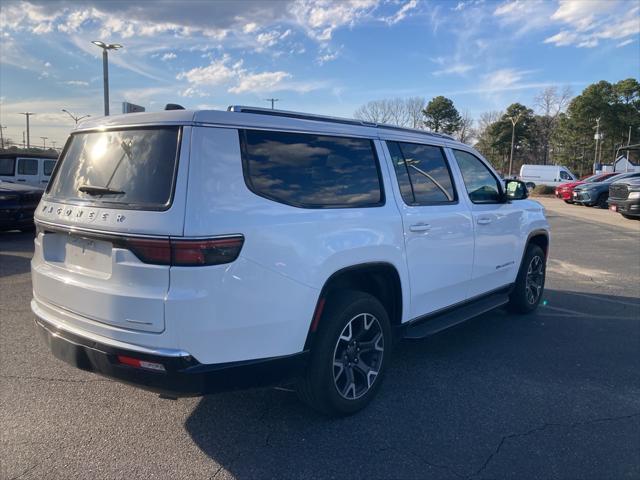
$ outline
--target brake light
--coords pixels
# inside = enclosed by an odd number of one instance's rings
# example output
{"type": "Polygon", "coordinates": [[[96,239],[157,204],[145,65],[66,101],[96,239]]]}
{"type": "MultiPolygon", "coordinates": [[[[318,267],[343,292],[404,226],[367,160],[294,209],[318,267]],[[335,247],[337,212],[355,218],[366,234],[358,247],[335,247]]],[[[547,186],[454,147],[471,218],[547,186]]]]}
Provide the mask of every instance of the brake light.
{"type": "Polygon", "coordinates": [[[232,262],[238,257],[244,242],[244,236],[238,235],[234,236],[192,240],[188,239],[155,239],[131,238],[127,239],[124,246],[131,251],[144,263],[176,266],[203,266],[224,264],[232,262]]]}

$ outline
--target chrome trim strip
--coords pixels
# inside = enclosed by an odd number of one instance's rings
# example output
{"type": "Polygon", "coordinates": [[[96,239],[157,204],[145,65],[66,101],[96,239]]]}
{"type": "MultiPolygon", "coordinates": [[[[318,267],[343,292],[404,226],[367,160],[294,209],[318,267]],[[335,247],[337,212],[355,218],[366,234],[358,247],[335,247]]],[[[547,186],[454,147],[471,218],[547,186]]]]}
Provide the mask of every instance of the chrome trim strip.
{"type": "Polygon", "coordinates": [[[62,233],[77,234],[93,234],[105,237],[117,237],[140,238],[163,239],[198,240],[224,239],[239,238],[245,236],[239,233],[229,234],[223,234],[207,236],[183,236],[165,235],[143,234],[132,233],[109,230],[101,230],[54,223],[36,219],[35,222],[36,226],[40,226],[45,230],[48,228],[62,233]]]}

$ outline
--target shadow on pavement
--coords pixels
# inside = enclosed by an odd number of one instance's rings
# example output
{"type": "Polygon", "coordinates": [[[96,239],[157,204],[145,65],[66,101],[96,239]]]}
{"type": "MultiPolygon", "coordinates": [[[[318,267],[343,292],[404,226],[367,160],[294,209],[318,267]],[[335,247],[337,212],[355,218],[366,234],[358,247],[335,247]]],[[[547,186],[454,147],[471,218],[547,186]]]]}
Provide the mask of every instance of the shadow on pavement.
{"type": "Polygon", "coordinates": [[[396,348],[382,389],[367,409],[351,417],[331,420],[318,415],[299,402],[294,393],[273,389],[239,392],[203,397],[184,425],[193,440],[218,465],[211,474],[224,469],[238,479],[267,478],[524,478],[534,475],[540,478],[601,478],[630,475],[638,471],[637,451],[630,440],[640,425],[640,400],[636,386],[640,384],[640,368],[620,359],[637,358],[640,299],[555,290],[545,291],[546,305],[530,316],[515,316],[498,309],[441,334],[418,341],[404,341],[396,348]]]}

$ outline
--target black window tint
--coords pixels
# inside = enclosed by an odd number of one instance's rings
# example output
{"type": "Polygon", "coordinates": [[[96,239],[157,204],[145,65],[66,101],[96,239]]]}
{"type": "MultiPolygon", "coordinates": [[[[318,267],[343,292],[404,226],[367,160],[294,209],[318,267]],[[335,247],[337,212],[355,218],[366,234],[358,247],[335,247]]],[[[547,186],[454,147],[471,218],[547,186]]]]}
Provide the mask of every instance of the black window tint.
{"type": "Polygon", "coordinates": [[[242,147],[243,165],[247,184],[254,193],[279,202],[295,206],[314,208],[366,207],[380,205],[384,202],[377,160],[372,140],[283,132],[244,130],[240,132],[242,147]]]}
{"type": "Polygon", "coordinates": [[[54,168],[56,162],[53,160],[45,160],[43,165],[44,169],[44,175],[46,176],[50,176],[54,168]]]}
{"type": "Polygon", "coordinates": [[[455,156],[461,171],[467,191],[472,202],[477,203],[493,203],[500,202],[502,198],[500,186],[497,179],[484,164],[483,162],[473,155],[467,152],[458,150],[453,150],[455,156]]]}
{"type": "Polygon", "coordinates": [[[456,200],[453,184],[443,151],[440,147],[411,143],[387,142],[395,168],[403,200],[410,205],[420,205],[452,202],[456,200]]]}
{"type": "Polygon", "coordinates": [[[179,127],[158,128],[117,130],[73,134],[58,168],[56,168],[47,190],[50,197],[64,201],[68,200],[89,202],[95,204],[114,204],[122,208],[137,208],[162,209],[168,206],[172,197],[177,161],[179,127]],[[78,190],[82,186],[106,187],[122,193],[92,194],[78,190]]]}
{"type": "Polygon", "coordinates": [[[15,158],[0,158],[0,175],[10,176],[14,176],[15,172],[15,158]]]}
{"type": "Polygon", "coordinates": [[[30,159],[20,158],[18,161],[18,174],[23,175],[37,175],[38,171],[38,160],[34,159],[30,159]]]}

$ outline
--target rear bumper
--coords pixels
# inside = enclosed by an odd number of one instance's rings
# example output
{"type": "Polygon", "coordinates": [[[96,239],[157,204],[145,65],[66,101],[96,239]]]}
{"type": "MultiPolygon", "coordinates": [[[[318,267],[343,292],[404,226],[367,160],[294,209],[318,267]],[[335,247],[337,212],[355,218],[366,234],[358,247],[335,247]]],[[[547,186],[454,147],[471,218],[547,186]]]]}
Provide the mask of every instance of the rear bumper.
{"type": "Polygon", "coordinates": [[[37,317],[36,323],[39,333],[55,357],[75,367],[111,378],[115,380],[148,390],[173,396],[193,396],[247,388],[274,385],[302,374],[307,362],[308,352],[304,351],[297,354],[281,357],[217,364],[202,364],[184,352],[177,352],[173,354],[142,353],[136,348],[129,349],[112,346],[61,328],[37,317]],[[164,372],[129,366],[119,362],[118,355],[163,365],[164,372]]]}

